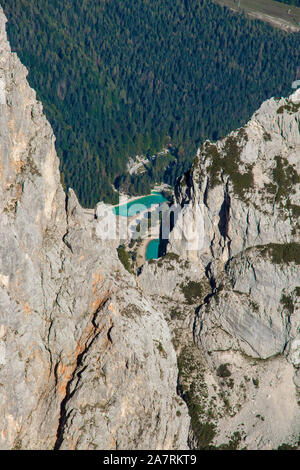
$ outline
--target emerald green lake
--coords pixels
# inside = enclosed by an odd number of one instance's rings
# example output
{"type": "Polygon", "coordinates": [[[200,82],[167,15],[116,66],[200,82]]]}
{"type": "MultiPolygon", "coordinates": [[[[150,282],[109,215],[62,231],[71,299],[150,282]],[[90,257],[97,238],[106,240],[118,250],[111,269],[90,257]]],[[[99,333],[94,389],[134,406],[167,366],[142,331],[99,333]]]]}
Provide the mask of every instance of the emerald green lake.
{"type": "Polygon", "coordinates": [[[158,239],[154,240],[153,240],[148,243],[146,251],[146,258],[147,260],[154,259],[158,259],[159,257],[159,248],[160,240],[158,239]]]}
{"type": "Polygon", "coordinates": [[[126,204],[121,205],[113,208],[114,213],[119,216],[130,217],[135,215],[149,208],[154,204],[161,204],[166,201],[166,198],[161,194],[157,192],[153,192],[151,195],[142,197],[126,204]]]}

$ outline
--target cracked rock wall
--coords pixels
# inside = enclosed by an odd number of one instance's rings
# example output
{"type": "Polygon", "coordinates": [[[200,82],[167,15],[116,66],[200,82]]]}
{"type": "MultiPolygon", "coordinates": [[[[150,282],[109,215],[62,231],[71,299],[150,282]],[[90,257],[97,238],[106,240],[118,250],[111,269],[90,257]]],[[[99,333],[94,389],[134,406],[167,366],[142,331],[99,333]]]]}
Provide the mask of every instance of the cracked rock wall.
{"type": "MultiPolygon", "coordinates": [[[[179,379],[183,384],[182,395],[197,404],[202,411],[193,418],[216,432],[210,444],[244,447],[251,449],[273,449],[284,443],[300,448],[300,302],[300,103],[300,88],[288,98],[272,99],[265,102],[244,127],[235,131],[216,143],[206,142],[199,151],[190,171],[183,176],[176,189],[176,204],[183,208],[170,237],[168,252],[174,261],[173,273],[166,273],[163,263],[145,266],[141,279],[154,300],[155,284],[147,286],[147,278],[156,269],[160,278],[172,276],[172,285],[193,294],[193,308],[187,305],[182,309],[186,311],[185,325],[189,325],[194,344],[187,343],[186,351],[195,359],[184,365],[192,371],[203,366],[203,372],[190,381],[184,367],[179,379]],[[195,266],[194,271],[199,273],[195,280],[199,284],[190,285],[179,272],[183,260],[195,266]],[[187,250],[192,224],[198,220],[200,229],[190,243],[198,249],[187,250]],[[202,224],[199,223],[199,207],[202,224]]],[[[175,304],[163,305],[162,299],[158,302],[167,316],[174,316],[175,304]]],[[[193,446],[203,446],[202,436],[194,429],[193,446]]],[[[176,321],[182,317],[181,312],[176,311],[176,321]]],[[[188,358],[183,348],[185,362],[188,358]]]]}
{"type": "MultiPolygon", "coordinates": [[[[225,138],[215,143],[206,141],[199,151],[190,171],[182,177],[176,191],[178,204],[185,205],[185,218],[193,220],[200,205],[202,209],[201,215],[204,222],[204,239],[196,241],[195,245],[201,247],[195,252],[186,250],[182,241],[189,238],[188,230],[189,224],[182,223],[183,231],[181,236],[181,227],[177,224],[170,237],[169,250],[189,259],[209,261],[215,259],[225,262],[232,256],[252,246],[273,243],[285,243],[299,240],[300,162],[300,134],[299,129],[300,89],[288,98],[277,99],[273,98],[265,102],[244,127],[232,132],[225,138]]],[[[198,230],[199,237],[203,232],[198,230]]]]}
{"type": "Polygon", "coordinates": [[[27,72],[10,48],[5,31],[5,18],[0,6],[0,424],[0,449],[169,449],[186,448],[189,420],[185,404],[176,394],[177,376],[176,358],[168,327],[161,313],[153,308],[141,293],[133,277],[128,274],[118,260],[114,245],[100,240],[96,237],[96,221],[80,207],[74,193],[70,190],[67,200],[60,184],[59,163],[54,147],[55,140],[50,126],[43,114],[42,107],[26,80],[27,72]]]}

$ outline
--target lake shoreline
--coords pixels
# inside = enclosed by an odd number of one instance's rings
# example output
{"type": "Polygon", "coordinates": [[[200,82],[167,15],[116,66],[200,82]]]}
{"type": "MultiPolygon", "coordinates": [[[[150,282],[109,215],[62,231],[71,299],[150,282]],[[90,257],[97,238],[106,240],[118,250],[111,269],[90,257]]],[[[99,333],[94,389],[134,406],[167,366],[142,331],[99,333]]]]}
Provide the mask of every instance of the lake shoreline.
{"type": "MultiPolygon", "coordinates": [[[[151,193],[145,195],[139,196],[136,197],[129,200],[123,200],[125,201],[118,204],[111,206],[114,209],[123,205],[132,203],[133,202],[138,201],[138,200],[143,198],[150,197],[161,194],[160,192],[156,190],[152,190],[151,193]]],[[[123,197],[125,198],[126,196],[123,197]]]]}

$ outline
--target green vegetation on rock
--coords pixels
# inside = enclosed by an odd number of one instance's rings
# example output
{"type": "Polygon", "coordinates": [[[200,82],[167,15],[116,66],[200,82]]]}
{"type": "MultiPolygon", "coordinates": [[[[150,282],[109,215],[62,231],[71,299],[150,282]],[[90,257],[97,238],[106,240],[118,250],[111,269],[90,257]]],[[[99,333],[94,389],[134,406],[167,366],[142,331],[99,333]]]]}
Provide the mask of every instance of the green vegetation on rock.
{"type": "Polygon", "coordinates": [[[287,200],[288,202],[290,194],[295,192],[295,185],[300,183],[300,177],[299,175],[293,166],[289,164],[287,160],[279,156],[275,157],[276,165],[273,171],[273,179],[277,187],[275,201],[284,204],[287,200]]]}
{"type": "Polygon", "coordinates": [[[231,376],[231,373],[229,369],[228,368],[228,364],[226,363],[220,365],[217,370],[217,376],[224,378],[231,376]]]}
{"type": "MultiPolygon", "coordinates": [[[[241,148],[239,144],[239,141],[236,137],[230,136],[226,139],[222,152],[218,150],[216,146],[210,143],[206,143],[203,150],[206,157],[210,160],[210,164],[208,168],[211,188],[215,187],[221,181],[220,177],[222,174],[228,176],[232,183],[234,192],[240,199],[245,200],[245,193],[250,190],[253,185],[253,176],[252,169],[249,165],[243,173],[240,168],[240,160],[241,148]]],[[[245,138],[246,134],[242,133],[239,134],[245,138]]]]}
{"type": "Polygon", "coordinates": [[[277,264],[288,263],[286,264],[293,262],[298,265],[300,264],[300,243],[295,243],[279,244],[271,244],[259,246],[256,246],[262,256],[270,256],[273,263],[277,264]]]}
{"type": "Polygon", "coordinates": [[[282,105],[279,109],[278,107],[277,114],[283,114],[284,111],[286,111],[291,114],[291,113],[295,113],[299,111],[300,107],[300,103],[298,104],[296,104],[292,102],[288,102],[286,105],[282,105]]]}
{"type": "Polygon", "coordinates": [[[207,450],[211,449],[212,442],[216,434],[216,425],[210,421],[203,422],[199,417],[200,412],[199,405],[196,400],[192,390],[191,390],[186,393],[185,398],[188,408],[191,419],[191,425],[196,438],[198,443],[197,450],[207,450]]]}
{"type": "Polygon", "coordinates": [[[191,425],[196,443],[195,443],[197,450],[207,450],[213,448],[212,443],[216,433],[216,425],[212,420],[212,416],[206,409],[207,387],[204,381],[204,374],[203,365],[197,360],[198,354],[194,345],[185,345],[178,358],[179,380],[179,387],[181,394],[187,405],[191,421],[191,425]]]}
{"type": "Polygon", "coordinates": [[[290,295],[286,295],[282,294],[280,301],[286,311],[287,310],[291,315],[294,311],[294,305],[292,297],[290,295]]]}
{"type": "Polygon", "coordinates": [[[202,283],[193,281],[189,281],[186,285],[183,284],[180,286],[183,293],[188,304],[193,304],[198,302],[198,303],[203,300],[203,292],[202,283]]]}
{"type": "Polygon", "coordinates": [[[117,250],[119,259],[127,271],[131,273],[132,272],[131,259],[130,254],[128,253],[123,245],[120,245],[117,250]]]}

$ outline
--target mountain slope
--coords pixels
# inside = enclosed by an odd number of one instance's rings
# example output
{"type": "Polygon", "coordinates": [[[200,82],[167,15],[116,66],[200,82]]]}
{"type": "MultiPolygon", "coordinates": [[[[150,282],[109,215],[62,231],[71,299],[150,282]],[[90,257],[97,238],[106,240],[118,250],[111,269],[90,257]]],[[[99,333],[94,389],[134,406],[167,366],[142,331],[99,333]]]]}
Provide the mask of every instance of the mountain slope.
{"type": "Polygon", "coordinates": [[[300,329],[300,221],[300,89],[287,99],[271,99],[265,102],[244,127],[232,132],[225,138],[215,143],[205,142],[199,150],[192,167],[181,179],[176,188],[176,201],[181,210],[170,236],[167,257],[145,265],[139,281],[145,292],[165,315],[173,332],[179,362],[181,393],[189,408],[192,426],[190,445],[199,448],[228,448],[273,449],[285,444],[297,447],[300,441],[299,375],[300,329]]]}
{"type": "Polygon", "coordinates": [[[204,140],[221,138],[233,129],[243,124],[264,100],[274,95],[280,96],[288,93],[299,62],[299,35],[289,35],[264,24],[233,13],[208,0],[167,0],[163,2],[147,2],[143,0],[86,1],[62,0],[2,0],[1,4],[9,20],[9,37],[13,48],[30,71],[29,80],[32,87],[36,90],[57,138],[57,149],[66,185],[74,189],[82,205],[92,207],[101,199],[107,202],[115,201],[117,196],[111,185],[116,179],[116,184],[133,193],[149,193],[151,183],[163,181],[173,185],[177,177],[189,168],[197,148],[204,140]],[[173,159],[156,159],[157,164],[144,174],[130,177],[125,168],[129,158],[143,154],[152,156],[171,142],[173,159]]]}
{"type": "Polygon", "coordinates": [[[100,237],[102,221],[94,211],[83,210],[71,189],[66,198],[61,185],[52,129],[26,80],[27,72],[10,48],[5,31],[5,17],[0,10],[0,394],[0,449],[187,449],[233,448],[270,449],[285,444],[298,447],[300,427],[299,383],[299,313],[299,91],[287,99],[271,99],[264,103],[247,125],[214,144],[207,141],[199,151],[192,167],[180,180],[176,189],[177,206],[183,206],[170,238],[169,251],[164,258],[146,263],[137,278],[127,272],[117,257],[115,240],[105,240],[100,237]],[[192,223],[199,221],[199,213],[205,229],[202,242],[196,230],[196,250],[190,250],[188,244],[192,223]],[[186,219],[186,223],[182,234],[179,224],[186,219]]]}
{"type": "Polygon", "coordinates": [[[80,207],[72,190],[66,199],[61,185],[52,129],[43,114],[41,104],[36,101],[35,94],[26,81],[27,72],[15,54],[11,53],[5,31],[5,18],[0,8],[0,88],[1,92],[0,143],[0,399],[0,449],[168,449],[185,448],[189,423],[184,403],[176,394],[177,376],[176,358],[168,328],[163,316],[142,296],[136,282],[124,269],[117,257],[114,243],[100,241],[96,235],[96,221],[80,207]]]}

